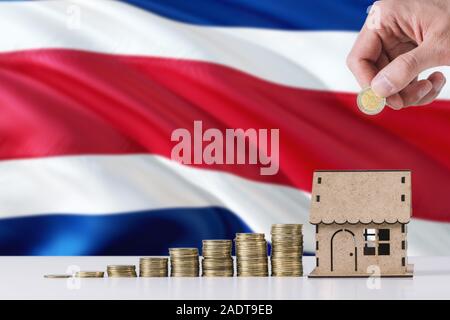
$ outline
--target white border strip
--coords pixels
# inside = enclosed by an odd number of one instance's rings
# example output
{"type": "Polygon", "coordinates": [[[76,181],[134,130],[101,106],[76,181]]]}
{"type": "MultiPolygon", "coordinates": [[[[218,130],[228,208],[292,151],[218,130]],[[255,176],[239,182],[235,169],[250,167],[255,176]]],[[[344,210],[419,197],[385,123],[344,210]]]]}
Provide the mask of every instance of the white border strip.
{"type": "MultiPolygon", "coordinates": [[[[4,30],[0,43],[0,52],[7,52],[31,49],[50,48],[75,49],[114,54],[163,57],[181,59],[190,59],[216,63],[235,68],[266,80],[289,86],[321,90],[328,90],[344,92],[358,92],[359,87],[346,66],[345,59],[356,38],[356,32],[320,32],[286,31],[246,28],[227,28],[195,26],[170,20],[121,2],[105,0],[63,0],[59,1],[18,2],[0,3],[0,30],[4,30]]],[[[450,85],[441,94],[441,98],[450,98],[450,85]]],[[[450,67],[442,68],[450,80],[450,67]]]]}

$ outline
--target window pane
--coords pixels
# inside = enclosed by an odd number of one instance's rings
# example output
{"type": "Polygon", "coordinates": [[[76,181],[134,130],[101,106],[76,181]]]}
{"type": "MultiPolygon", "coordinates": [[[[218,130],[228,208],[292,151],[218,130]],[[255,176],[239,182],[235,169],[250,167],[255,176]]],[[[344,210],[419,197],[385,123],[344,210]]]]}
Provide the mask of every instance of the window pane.
{"type": "Polygon", "coordinates": [[[365,241],[375,241],[376,239],[376,229],[365,229],[364,234],[365,241]]]}
{"type": "Polygon", "coordinates": [[[368,247],[374,247],[375,248],[376,247],[376,243],[373,241],[369,241],[367,242],[366,242],[365,246],[368,247]]]}
{"type": "Polygon", "coordinates": [[[380,243],[378,249],[378,255],[390,255],[390,244],[388,243],[380,243]]]}
{"type": "Polygon", "coordinates": [[[389,241],[390,239],[390,230],[388,229],[379,229],[378,232],[378,239],[381,241],[389,241]]]}
{"type": "Polygon", "coordinates": [[[367,244],[364,248],[364,255],[375,255],[375,247],[368,247],[367,244]]]}

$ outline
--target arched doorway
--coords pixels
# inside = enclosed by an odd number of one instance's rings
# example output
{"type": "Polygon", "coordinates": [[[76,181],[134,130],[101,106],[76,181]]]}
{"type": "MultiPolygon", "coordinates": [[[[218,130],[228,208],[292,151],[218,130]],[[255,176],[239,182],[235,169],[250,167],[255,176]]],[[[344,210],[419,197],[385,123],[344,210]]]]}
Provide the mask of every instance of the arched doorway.
{"type": "Polygon", "coordinates": [[[346,229],[341,229],[336,231],[333,235],[331,239],[331,271],[339,273],[340,272],[348,272],[350,266],[354,267],[354,271],[357,271],[357,249],[354,232],[346,229]]]}

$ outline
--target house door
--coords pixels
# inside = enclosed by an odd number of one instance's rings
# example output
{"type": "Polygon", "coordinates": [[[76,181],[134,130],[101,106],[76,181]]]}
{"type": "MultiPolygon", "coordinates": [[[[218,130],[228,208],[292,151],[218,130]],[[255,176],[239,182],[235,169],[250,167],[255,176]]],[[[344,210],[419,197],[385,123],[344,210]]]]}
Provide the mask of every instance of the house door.
{"type": "Polygon", "coordinates": [[[335,232],[332,237],[331,242],[331,271],[339,273],[341,272],[346,273],[350,272],[357,271],[357,250],[356,246],[355,237],[352,231],[346,229],[342,229],[335,232]]]}

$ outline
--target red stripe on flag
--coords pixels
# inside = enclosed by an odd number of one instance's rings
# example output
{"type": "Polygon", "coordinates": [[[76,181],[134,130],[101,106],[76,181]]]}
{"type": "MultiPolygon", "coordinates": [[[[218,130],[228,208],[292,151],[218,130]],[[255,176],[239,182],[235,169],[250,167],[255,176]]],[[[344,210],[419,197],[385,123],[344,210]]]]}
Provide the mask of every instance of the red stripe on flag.
{"type": "Polygon", "coordinates": [[[258,128],[280,128],[280,172],[274,176],[261,176],[257,165],[200,165],[201,167],[229,172],[250,179],[287,185],[310,191],[312,172],[316,169],[413,169],[413,216],[450,222],[450,202],[446,199],[450,184],[450,101],[439,101],[430,107],[409,109],[400,111],[387,110],[375,117],[364,116],[357,109],[353,94],[314,91],[281,86],[220,65],[195,61],[111,55],[65,50],[35,50],[0,55],[0,159],[13,159],[62,155],[151,153],[169,157],[175,143],[170,141],[171,132],[178,127],[192,129],[194,120],[202,120],[204,128],[258,128]]]}

